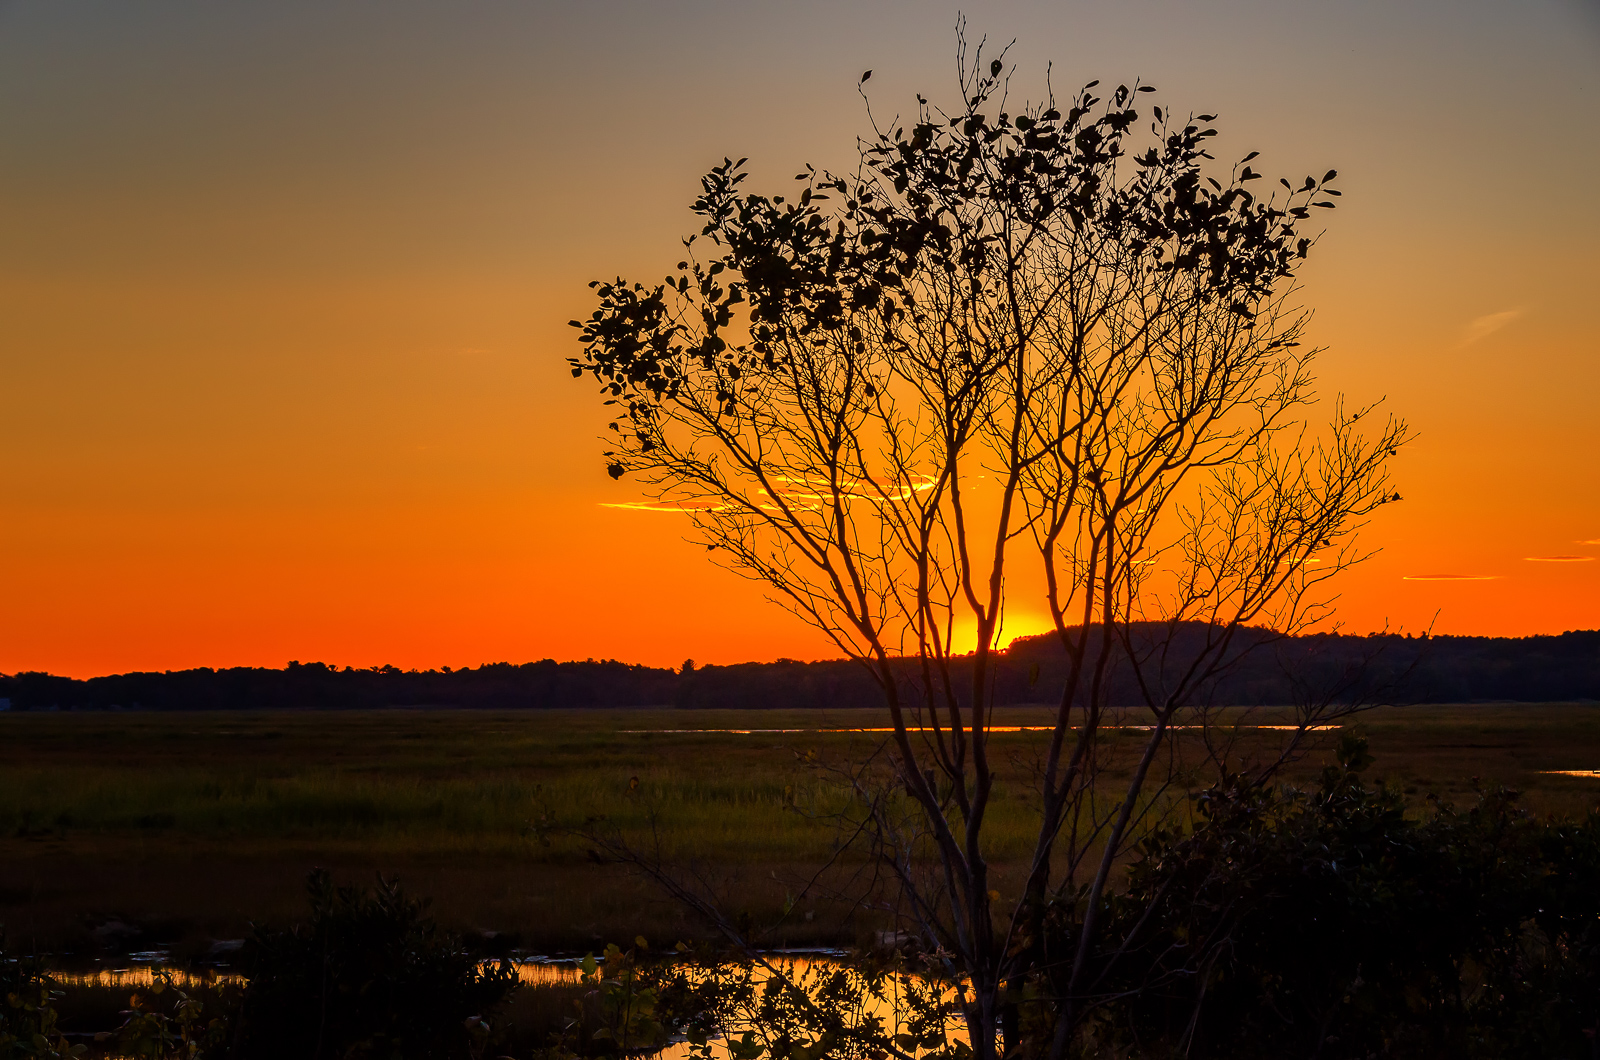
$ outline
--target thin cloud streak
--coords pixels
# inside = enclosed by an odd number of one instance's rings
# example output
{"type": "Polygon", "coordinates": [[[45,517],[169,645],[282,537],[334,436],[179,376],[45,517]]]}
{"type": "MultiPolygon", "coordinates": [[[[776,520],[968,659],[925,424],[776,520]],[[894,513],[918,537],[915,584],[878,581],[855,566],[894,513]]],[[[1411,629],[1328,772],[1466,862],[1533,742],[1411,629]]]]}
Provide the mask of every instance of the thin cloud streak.
{"type": "Polygon", "coordinates": [[[1422,575],[1408,575],[1402,576],[1402,580],[1413,581],[1480,581],[1497,580],[1505,577],[1498,575],[1433,574],[1426,574],[1422,575]]]}
{"type": "Polygon", "coordinates": [[[1565,555],[1561,556],[1524,557],[1524,561],[1533,562],[1564,563],[1589,562],[1593,561],[1595,557],[1591,556],[1582,556],[1565,555]]]}
{"type": "Polygon", "coordinates": [[[1522,316],[1524,311],[1521,307],[1477,317],[1465,329],[1462,346],[1470,345],[1487,337],[1522,316]]]}

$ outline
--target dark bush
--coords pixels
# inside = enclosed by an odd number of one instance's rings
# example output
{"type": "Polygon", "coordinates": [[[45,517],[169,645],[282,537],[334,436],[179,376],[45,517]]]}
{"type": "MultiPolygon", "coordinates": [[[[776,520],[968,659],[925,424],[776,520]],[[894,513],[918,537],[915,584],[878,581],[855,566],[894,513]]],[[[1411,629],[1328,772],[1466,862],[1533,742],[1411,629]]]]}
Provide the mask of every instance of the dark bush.
{"type": "Polygon", "coordinates": [[[62,1060],[80,1055],[85,1051],[83,1045],[69,1046],[57,1028],[56,1002],[61,995],[40,961],[29,957],[13,957],[6,951],[4,934],[0,931],[0,1060],[62,1060]]]}
{"type": "Polygon", "coordinates": [[[1146,844],[1124,891],[1107,906],[1111,922],[1096,989],[1098,1044],[1140,1055],[1207,1057],[1592,1057],[1600,990],[1600,815],[1578,822],[1537,820],[1517,806],[1515,793],[1488,787],[1468,812],[1439,804],[1423,819],[1408,819],[1398,793],[1362,783],[1366,741],[1347,740],[1318,790],[1306,793],[1229,784],[1199,798],[1200,823],[1190,834],[1160,833],[1146,844]]]}
{"type": "Polygon", "coordinates": [[[257,930],[244,949],[243,964],[249,982],[235,1039],[237,1056],[262,1060],[301,1057],[311,1060],[359,1060],[363,1058],[449,1060],[477,1055],[489,1033],[489,1019],[505,1002],[519,980],[508,961],[487,967],[424,916],[425,903],[404,894],[396,881],[380,879],[374,890],[334,886],[327,871],[317,870],[308,880],[312,908],[310,923],[287,930],[257,930]]]}

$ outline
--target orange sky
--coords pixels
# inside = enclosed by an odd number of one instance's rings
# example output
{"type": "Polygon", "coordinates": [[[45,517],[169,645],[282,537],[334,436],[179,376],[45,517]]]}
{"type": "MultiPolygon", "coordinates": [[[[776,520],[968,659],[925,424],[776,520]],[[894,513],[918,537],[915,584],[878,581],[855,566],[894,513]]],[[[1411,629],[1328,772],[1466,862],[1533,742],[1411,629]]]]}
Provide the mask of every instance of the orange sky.
{"type": "MultiPolygon", "coordinates": [[[[501,659],[615,657],[654,664],[831,655],[819,639],[682,541],[670,517],[600,507],[638,494],[602,473],[597,399],[564,369],[595,276],[657,276],[673,263],[699,173],[726,154],[751,156],[757,181],[785,181],[799,163],[842,164],[864,123],[855,78],[871,67],[874,106],[891,111],[951,84],[953,4],[751,3],[100,5],[39,0],[0,6],[0,668],[73,674],[316,660],[349,665],[460,666],[501,659]]],[[[976,31],[1019,39],[1017,92],[1037,96],[1048,59],[1058,86],[1144,77],[1170,106],[1219,112],[1224,156],[1260,149],[1268,174],[1340,171],[1344,198],[1305,277],[1325,392],[1388,400],[1420,433],[1395,468],[1405,503],[1385,508],[1365,539],[1383,553],[1345,579],[1341,615],[1347,627],[1515,635],[1600,626],[1600,334],[1594,242],[1600,235],[1600,16],[1591,2],[1185,3],[1173,0],[1082,8],[1058,3],[963,5],[976,31]]]]}

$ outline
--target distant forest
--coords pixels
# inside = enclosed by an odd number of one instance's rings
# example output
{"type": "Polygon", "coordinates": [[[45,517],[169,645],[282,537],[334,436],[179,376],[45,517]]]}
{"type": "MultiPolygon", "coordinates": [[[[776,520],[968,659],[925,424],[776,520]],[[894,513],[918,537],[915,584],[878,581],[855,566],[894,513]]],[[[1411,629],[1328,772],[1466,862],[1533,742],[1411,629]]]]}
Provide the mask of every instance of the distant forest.
{"type": "MultiPolygon", "coordinates": [[[[515,709],[669,706],[687,708],[871,708],[882,703],[871,677],[859,664],[844,660],[805,663],[793,661],[656,668],[613,661],[493,663],[470,669],[409,671],[390,666],[363,670],[292,661],[285,669],[237,668],[119,674],[82,680],[31,672],[0,677],[0,697],[14,710],[366,709],[400,707],[515,709]]],[[[1281,639],[1252,629],[1246,652],[1206,690],[1211,703],[1231,705],[1281,705],[1316,696],[1335,699],[1361,697],[1392,702],[1548,701],[1600,700],[1600,630],[1521,638],[1314,635],[1281,639]]],[[[1068,659],[1057,638],[1049,635],[1016,639],[998,658],[992,677],[1001,703],[1049,703],[1066,676],[1068,659]]],[[[1141,701],[1126,667],[1110,672],[1116,700],[1130,705],[1141,701]]],[[[1204,636],[1204,627],[1191,627],[1182,636],[1204,636]]]]}

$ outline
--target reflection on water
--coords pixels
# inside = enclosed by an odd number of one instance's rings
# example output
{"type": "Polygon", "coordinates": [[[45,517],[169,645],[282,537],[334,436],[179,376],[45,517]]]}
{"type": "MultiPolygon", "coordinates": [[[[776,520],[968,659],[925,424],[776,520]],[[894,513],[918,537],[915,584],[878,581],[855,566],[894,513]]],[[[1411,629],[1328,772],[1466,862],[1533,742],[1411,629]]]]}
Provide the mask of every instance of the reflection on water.
{"type": "MultiPolygon", "coordinates": [[[[896,731],[893,727],[857,727],[853,728],[769,728],[755,729],[733,728],[673,729],[633,729],[617,730],[621,734],[730,734],[753,735],[788,734],[827,734],[892,733],[896,731]]],[[[994,725],[986,729],[990,733],[1054,732],[1053,726],[1012,726],[994,725]]],[[[1294,724],[1247,724],[1234,727],[1243,730],[1276,731],[1297,731],[1302,727],[1294,724]]],[[[1149,724],[1101,725],[1102,730],[1152,731],[1155,727],[1149,724]]],[[[1197,724],[1167,725],[1168,730],[1199,730],[1209,727],[1197,724]]],[[[1316,724],[1304,727],[1308,731],[1331,731],[1341,727],[1333,724],[1316,724]]],[[[906,732],[934,732],[932,727],[908,726],[906,732]]]]}
{"type": "Polygon", "coordinates": [[[52,976],[62,987],[99,987],[138,990],[149,989],[157,982],[158,976],[166,978],[172,985],[186,989],[214,984],[219,985],[243,982],[243,977],[237,974],[211,971],[196,973],[183,970],[144,965],[132,967],[99,969],[83,972],[53,972],[52,976]]]}
{"type": "MultiPolygon", "coordinates": [[[[100,987],[137,991],[150,989],[160,977],[183,990],[243,983],[246,978],[238,973],[213,970],[197,972],[148,964],[53,974],[61,987],[100,987]]],[[[835,951],[788,951],[767,954],[753,971],[753,982],[758,988],[778,972],[799,984],[812,975],[839,966],[835,951]]],[[[519,979],[524,985],[537,987],[580,984],[583,975],[577,960],[534,957],[513,961],[519,979]]],[[[862,1010],[851,1014],[853,1023],[871,1019],[881,1020],[884,1026],[899,1031],[903,1002],[898,983],[890,983],[882,996],[864,995],[862,1010]]],[[[948,1014],[947,1032],[954,1038],[965,1041],[965,1027],[959,1015],[954,988],[945,991],[941,1000],[948,1014]]],[[[657,1055],[663,1060],[687,1060],[691,1050],[688,1042],[673,1042],[657,1055]]],[[[731,1027],[736,1035],[745,1028],[731,1027]]]]}
{"type": "MultiPolygon", "coordinates": [[[[883,983],[881,993],[865,990],[834,994],[833,1012],[843,1018],[846,1025],[860,1027],[876,1024],[893,1036],[909,1029],[904,1019],[910,1009],[902,983],[892,977],[883,983]],[[853,998],[854,1004],[846,1004],[845,997],[853,998]]],[[[814,998],[820,996],[824,978],[843,963],[836,958],[821,955],[803,956],[792,952],[769,954],[752,969],[751,983],[758,998],[762,992],[761,988],[776,975],[782,975],[814,998]]],[[[951,1040],[966,1043],[968,1037],[958,1001],[958,991],[952,986],[945,986],[931,999],[944,1014],[945,1033],[951,1040]]],[[[664,1060],[688,1060],[691,1054],[690,1043],[682,1041],[671,1043],[657,1055],[664,1060]]],[[[736,1017],[724,1029],[733,1039],[754,1028],[736,1017]]],[[[733,1051],[724,1044],[720,1054],[732,1060],[733,1051]]]]}
{"type": "Polygon", "coordinates": [[[581,971],[576,961],[533,958],[518,962],[516,968],[519,980],[525,985],[540,986],[577,984],[581,978],[581,971]]]}
{"type": "MultiPolygon", "coordinates": [[[[63,987],[98,987],[137,990],[149,989],[161,978],[165,978],[171,985],[185,989],[245,982],[245,977],[241,974],[220,970],[207,970],[199,972],[153,964],[143,964],[126,967],[52,973],[54,979],[63,987]]],[[[582,975],[576,961],[529,958],[515,963],[518,978],[524,985],[539,986],[577,983],[582,975]]],[[[496,962],[485,962],[486,968],[496,962]]]]}

